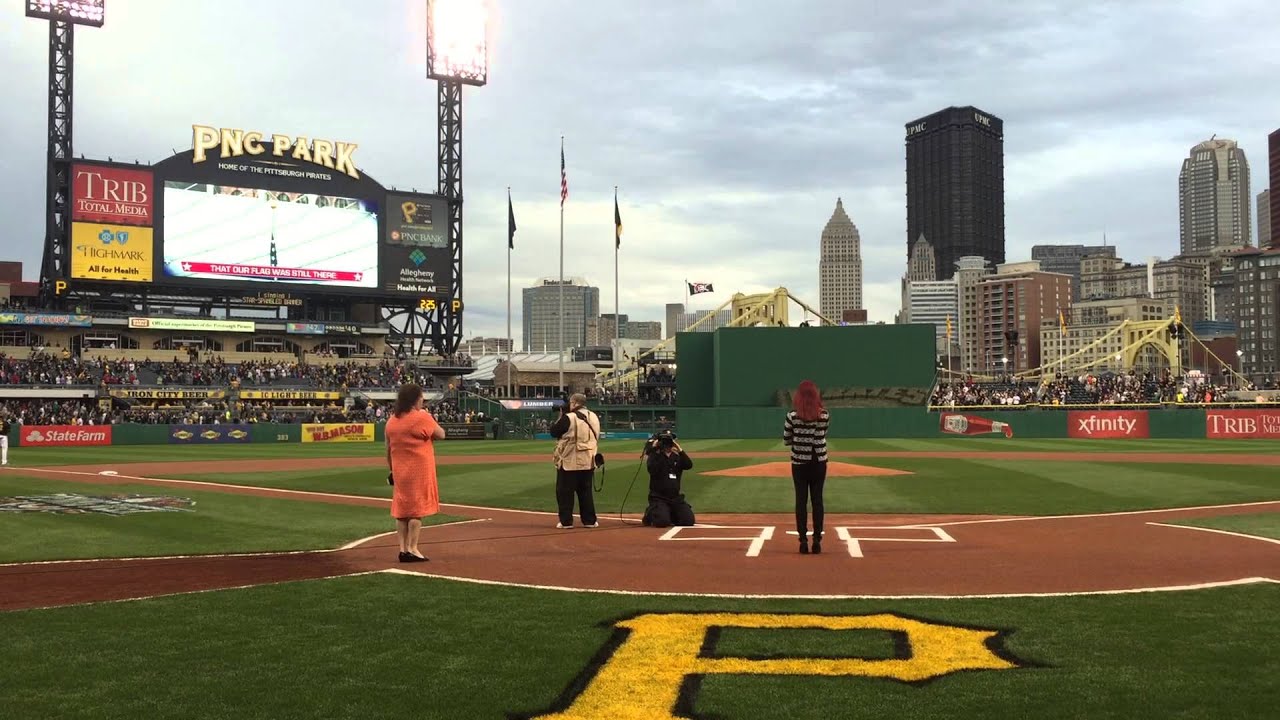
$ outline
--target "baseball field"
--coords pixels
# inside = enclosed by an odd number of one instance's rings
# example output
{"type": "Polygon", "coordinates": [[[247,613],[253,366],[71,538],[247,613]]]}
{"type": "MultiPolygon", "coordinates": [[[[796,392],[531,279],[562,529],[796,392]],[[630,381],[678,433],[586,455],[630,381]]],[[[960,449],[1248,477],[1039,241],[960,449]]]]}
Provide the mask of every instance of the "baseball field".
{"type": "Polygon", "coordinates": [[[0,716],[18,718],[787,718],[1271,718],[1280,706],[1280,453],[1272,440],[1100,440],[944,439],[833,441],[822,555],[799,555],[785,450],[778,442],[732,440],[687,442],[695,464],[683,484],[699,525],[669,530],[640,526],[648,478],[639,469],[641,441],[605,441],[606,472],[596,499],[601,527],[556,530],[550,442],[460,442],[440,444],[438,466],[444,507],[421,536],[430,563],[398,564],[382,445],[372,443],[12,449],[0,486],[0,716]]]}

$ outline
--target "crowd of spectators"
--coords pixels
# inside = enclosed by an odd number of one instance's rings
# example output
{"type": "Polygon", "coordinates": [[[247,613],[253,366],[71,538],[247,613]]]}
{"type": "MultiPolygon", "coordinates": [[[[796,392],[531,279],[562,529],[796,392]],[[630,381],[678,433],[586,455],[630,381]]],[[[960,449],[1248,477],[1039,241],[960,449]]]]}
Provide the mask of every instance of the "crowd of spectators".
{"type": "Polygon", "coordinates": [[[109,410],[101,408],[95,400],[85,399],[59,399],[57,400],[0,400],[0,414],[9,418],[14,423],[24,425],[65,425],[76,426],[112,424],[115,415],[109,410]]]}
{"type": "Polygon", "coordinates": [[[39,386],[62,385],[94,385],[94,375],[92,366],[72,357],[43,352],[34,355],[29,359],[16,359],[0,354],[0,385],[35,385],[39,386]]]}
{"type": "Polygon", "coordinates": [[[1231,389],[1206,377],[1177,377],[1166,370],[1159,372],[1142,372],[1086,374],[1036,383],[1005,377],[992,381],[980,382],[970,378],[958,382],[937,384],[932,394],[929,405],[937,407],[966,406],[1073,405],[1127,405],[1168,403],[1197,404],[1221,401],[1231,389]]]}

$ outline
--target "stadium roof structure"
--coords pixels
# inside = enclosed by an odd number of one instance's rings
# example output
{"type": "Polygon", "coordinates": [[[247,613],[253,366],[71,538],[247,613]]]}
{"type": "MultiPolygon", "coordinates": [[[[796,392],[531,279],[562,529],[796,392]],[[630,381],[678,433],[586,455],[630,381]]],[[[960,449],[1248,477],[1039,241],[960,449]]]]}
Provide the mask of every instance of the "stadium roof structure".
{"type": "MultiPolygon", "coordinates": [[[[489,381],[494,380],[496,368],[499,362],[506,361],[509,356],[505,353],[483,355],[474,359],[475,369],[464,377],[464,380],[475,381],[489,381]]],[[[560,353],[545,353],[521,352],[511,354],[509,359],[519,367],[531,363],[550,363],[559,365],[560,353]]],[[[566,371],[572,363],[566,361],[566,371]]]]}

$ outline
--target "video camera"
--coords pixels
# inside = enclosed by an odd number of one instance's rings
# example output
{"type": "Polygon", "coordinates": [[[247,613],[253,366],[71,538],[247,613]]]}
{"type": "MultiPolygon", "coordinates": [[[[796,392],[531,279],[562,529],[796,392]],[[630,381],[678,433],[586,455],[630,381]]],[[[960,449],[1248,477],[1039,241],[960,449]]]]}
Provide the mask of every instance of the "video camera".
{"type": "Polygon", "coordinates": [[[659,451],[664,451],[674,446],[678,436],[670,430],[661,430],[654,433],[646,442],[643,453],[646,455],[652,452],[659,451]]]}

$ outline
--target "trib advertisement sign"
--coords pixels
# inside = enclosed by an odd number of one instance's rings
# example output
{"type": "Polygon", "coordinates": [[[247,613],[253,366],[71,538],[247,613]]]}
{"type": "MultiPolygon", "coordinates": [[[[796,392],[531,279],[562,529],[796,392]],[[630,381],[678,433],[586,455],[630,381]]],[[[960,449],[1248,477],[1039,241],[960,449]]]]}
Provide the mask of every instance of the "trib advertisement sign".
{"type": "Polygon", "coordinates": [[[1280,409],[1261,410],[1249,409],[1233,409],[1231,410],[1210,410],[1206,412],[1206,437],[1212,439],[1280,439],[1280,409]]]}
{"type": "Polygon", "coordinates": [[[72,221],[152,226],[154,179],[150,170],[77,163],[72,165],[72,221]]]}
{"type": "Polygon", "coordinates": [[[1088,439],[1112,439],[1149,438],[1149,425],[1147,411],[1069,411],[1068,416],[1068,437],[1088,439]]]}

